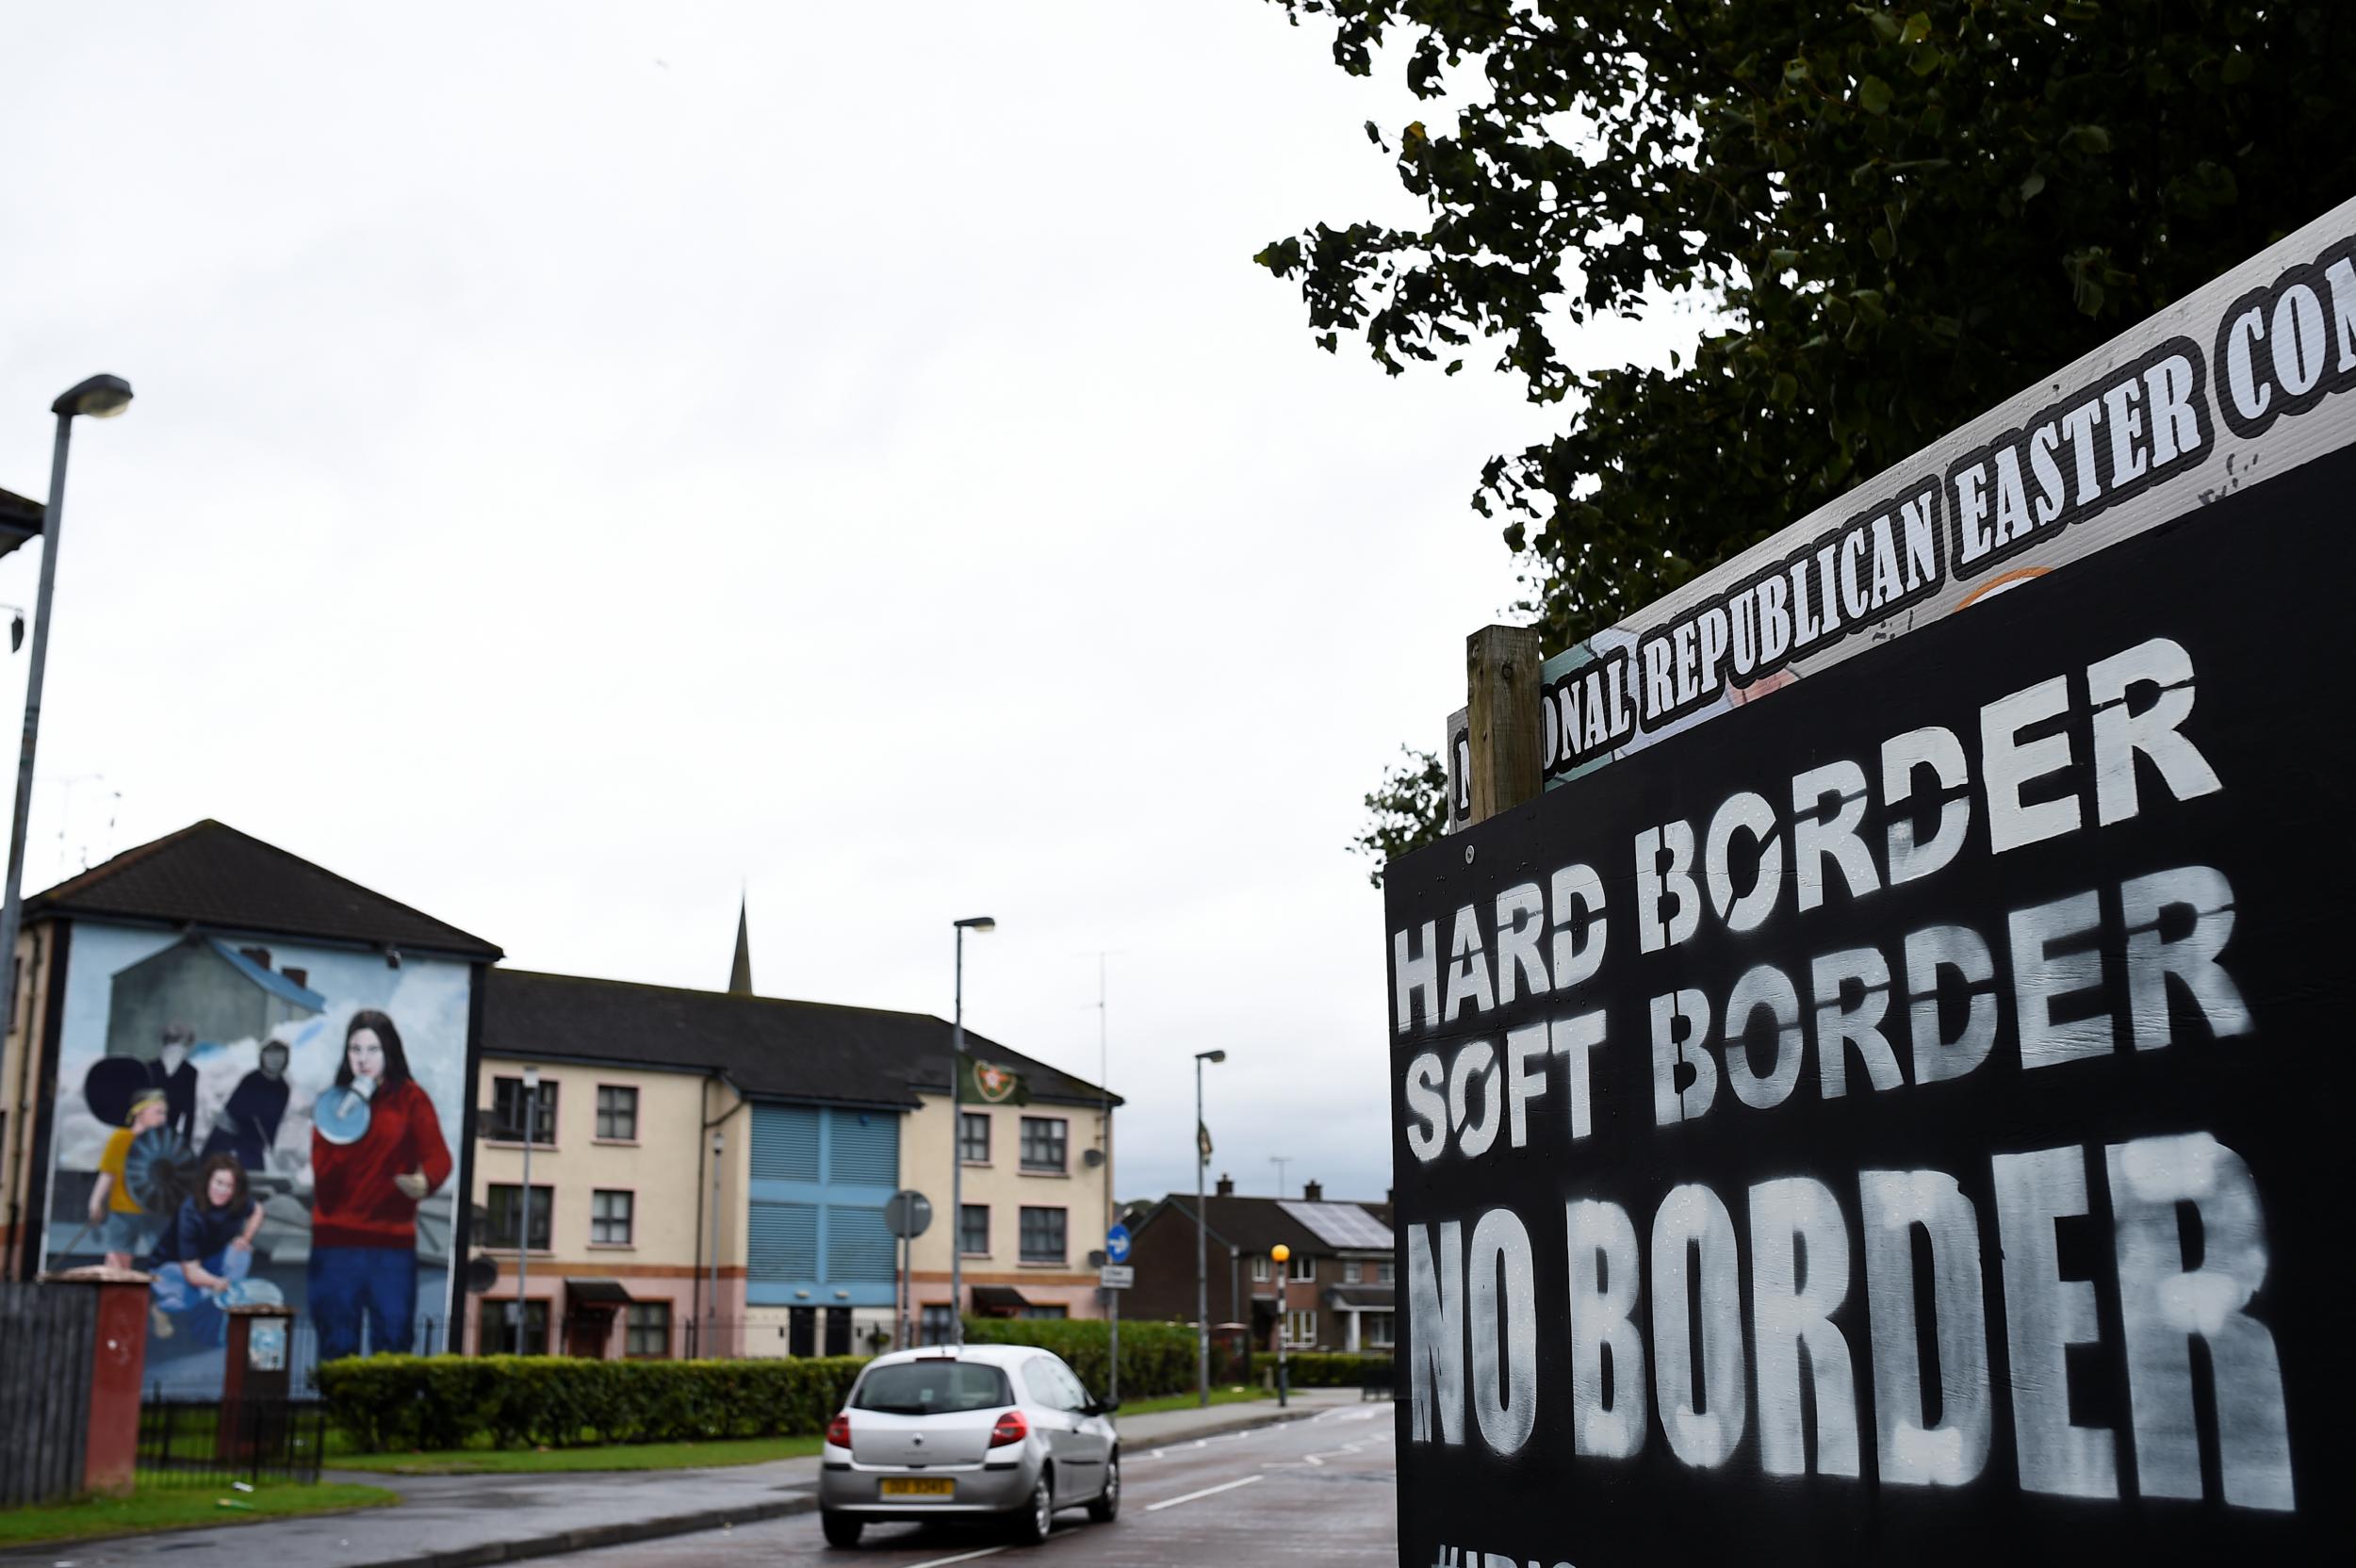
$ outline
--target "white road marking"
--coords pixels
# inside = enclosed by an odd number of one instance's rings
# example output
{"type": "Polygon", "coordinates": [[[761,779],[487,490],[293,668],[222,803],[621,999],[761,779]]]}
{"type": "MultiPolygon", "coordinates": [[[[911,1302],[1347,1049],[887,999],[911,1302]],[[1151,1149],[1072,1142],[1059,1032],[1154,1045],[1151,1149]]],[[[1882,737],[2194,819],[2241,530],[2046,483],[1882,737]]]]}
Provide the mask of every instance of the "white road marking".
{"type": "MultiPolygon", "coordinates": [[[[1144,1511],[1155,1511],[1212,1495],[1227,1492],[1263,1480],[1265,1475],[1256,1474],[1150,1505],[1144,1511]]],[[[917,1568],[931,1568],[931,1565],[917,1565],[917,1568]]]]}
{"type": "Polygon", "coordinates": [[[944,1568],[950,1564],[961,1563],[1003,1552],[1010,1548],[1003,1544],[934,1560],[922,1563],[911,1565],[911,1568],[944,1568]]]}

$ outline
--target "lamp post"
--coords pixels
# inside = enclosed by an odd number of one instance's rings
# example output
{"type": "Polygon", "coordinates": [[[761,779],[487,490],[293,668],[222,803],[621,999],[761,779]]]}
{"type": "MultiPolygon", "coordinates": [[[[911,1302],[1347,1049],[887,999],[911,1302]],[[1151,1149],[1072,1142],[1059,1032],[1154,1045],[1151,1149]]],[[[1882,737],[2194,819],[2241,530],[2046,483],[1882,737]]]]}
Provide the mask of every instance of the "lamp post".
{"type": "MultiPolygon", "coordinates": [[[[132,402],[132,387],[121,377],[102,374],[82,382],[55,400],[52,410],[57,418],[49,495],[42,524],[43,543],[27,676],[25,706],[4,895],[0,900],[0,969],[13,961],[21,923],[23,874],[55,579],[61,529],[73,420],[78,416],[101,418],[118,416],[132,402]]],[[[0,1038],[13,1028],[14,985],[0,1004],[0,1038]]]]}
{"type": "Polygon", "coordinates": [[[537,1132],[539,1074],[536,1066],[526,1066],[522,1072],[524,1145],[522,1168],[521,1216],[518,1241],[517,1296],[512,1317],[515,1353],[526,1353],[528,1317],[528,1282],[532,1202],[532,1147],[537,1132]]]}
{"type": "Polygon", "coordinates": [[[1278,1350],[1277,1391],[1280,1409],[1287,1404],[1286,1340],[1288,1336],[1289,1289],[1287,1267],[1290,1252],[1288,1246],[1281,1242],[1272,1247],[1270,1253],[1277,1290],[1277,1337],[1278,1350]]]}
{"type": "Polygon", "coordinates": [[[1197,1194],[1198,1248],[1197,1266],[1198,1326],[1198,1404],[1206,1409],[1209,1403],[1207,1296],[1207,1227],[1203,1176],[1208,1165],[1207,1131],[1203,1117],[1203,1069],[1205,1063],[1223,1063],[1226,1054],[1222,1049],[1195,1054],[1198,1168],[1197,1194]]]}
{"type": "Polygon", "coordinates": [[[966,1057],[962,1019],[962,943],[968,929],[981,935],[995,930],[995,920],[990,917],[973,917],[955,921],[956,951],[953,1022],[953,1054],[951,1066],[952,1216],[949,1233],[952,1260],[952,1346],[962,1346],[962,1186],[961,1087],[966,1057]]]}

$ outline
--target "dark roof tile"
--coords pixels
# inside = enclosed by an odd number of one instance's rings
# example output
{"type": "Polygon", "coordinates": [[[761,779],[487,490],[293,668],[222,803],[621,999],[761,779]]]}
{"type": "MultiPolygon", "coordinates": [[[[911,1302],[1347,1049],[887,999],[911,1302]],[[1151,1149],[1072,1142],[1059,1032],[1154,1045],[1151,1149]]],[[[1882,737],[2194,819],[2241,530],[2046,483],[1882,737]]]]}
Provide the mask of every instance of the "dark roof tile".
{"type": "MultiPolygon", "coordinates": [[[[504,969],[490,971],[485,990],[484,1052],[490,1055],[565,1057],[724,1073],[744,1093],[760,1097],[913,1107],[918,1089],[947,1090],[952,1025],[927,1015],[504,969]]],[[[1099,1088],[968,1030],[969,1051],[1023,1073],[1035,1098],[1094,1103],[1099,1088]]]]}
{"type": "Polygon", "coordinates": [[[34,897],[27,902],[26,916],[106,917],[400,948],[465,958],[495,960],[502,955],[497,946],[217,821],[208,820],[129,850],[34,897]]]}

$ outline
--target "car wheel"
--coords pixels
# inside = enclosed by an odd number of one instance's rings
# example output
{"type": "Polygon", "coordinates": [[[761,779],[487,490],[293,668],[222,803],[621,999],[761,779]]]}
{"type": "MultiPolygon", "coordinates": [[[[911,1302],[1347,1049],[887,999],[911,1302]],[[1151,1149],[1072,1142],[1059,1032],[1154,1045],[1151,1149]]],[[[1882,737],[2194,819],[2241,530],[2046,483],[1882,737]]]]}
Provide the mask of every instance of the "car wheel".
{"type": "Polygon", "coordinates": [[[1025,1544],[1037,1544],[1046,1540],[1052,1529],[1054,1511],[1052,1475],[1043,1467],[1026,1505],[1017,1512],[1014,1523],[1017,1541],[1025,1544]]]}
{"type": "Polygon", "coordinates": [[[825,1537],[829,1545],[842,1548],[855,1548],[860,1541],[864,1521],[855,1516],[828,1511],[822,1512],[822,1527],[825,1537]]]}
{"type": "Polygon", "coordinates": [[[1117,1452],[1107,1458],[1103,1490],[1098,1498],[1090,1503],[1088,1510],[1089,1518],[1096,1523],[1111,1523],[1118,1517],[1120,1504],[1121,1478],[1119,1457],[1117,1452]]]}

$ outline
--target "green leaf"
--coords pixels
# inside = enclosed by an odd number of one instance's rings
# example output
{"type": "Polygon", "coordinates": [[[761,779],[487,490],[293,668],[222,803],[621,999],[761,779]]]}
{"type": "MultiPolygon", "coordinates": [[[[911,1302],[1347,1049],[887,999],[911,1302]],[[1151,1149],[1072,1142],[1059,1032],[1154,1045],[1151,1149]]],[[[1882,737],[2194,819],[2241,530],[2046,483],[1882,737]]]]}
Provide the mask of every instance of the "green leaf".
{"type": "Polygon", "coordinates": [[[2041,171],[2034,170],[2021,181],[2019,189],[2021,200],[2025,203],[2033,199],[2046,188],[2047,178],[2041,171]]]}
{"type": "Polygon", "coordinates": [[[1931,22],[1927,13],[1918,10],[1906,19],[1899,39],[1905,44],[1911,45],[1919,43],[1928,37],[1931,30],[1931,22]]]}
{"type": "Polygon", "coordinates": [[[2249,81],[2255,73],[2255,65],[2250,56],[2238,48],[2228,53],[2224,57],[2221,74],[2223,81],[2229,86],[2237,86],[2249,81]]]}
{"type": "Polygon", "coordinates": [[[2063,139],[2064,142],[2077,151],[2090,155],[2108,154],[2112,149],[2112,140],[2107,129],[2095,123],[2071,126],[2063,139]]]}
{"type": "Polygon", "coordinates": [[[1858,86],[1857,102],[1868,113],[1877,116],[1886,114],[1894,97],[1889,84],[1878,76],[1867,75],[1858,86]]]}
{"type": "Polygon", "coordinates": [[[1891,260],[1896,253],[1897,244],[1895,237],[1887,228],[1876,228],[1868,236],[1868,243],[1876,257],[1885,262],[1891,260]]]}

